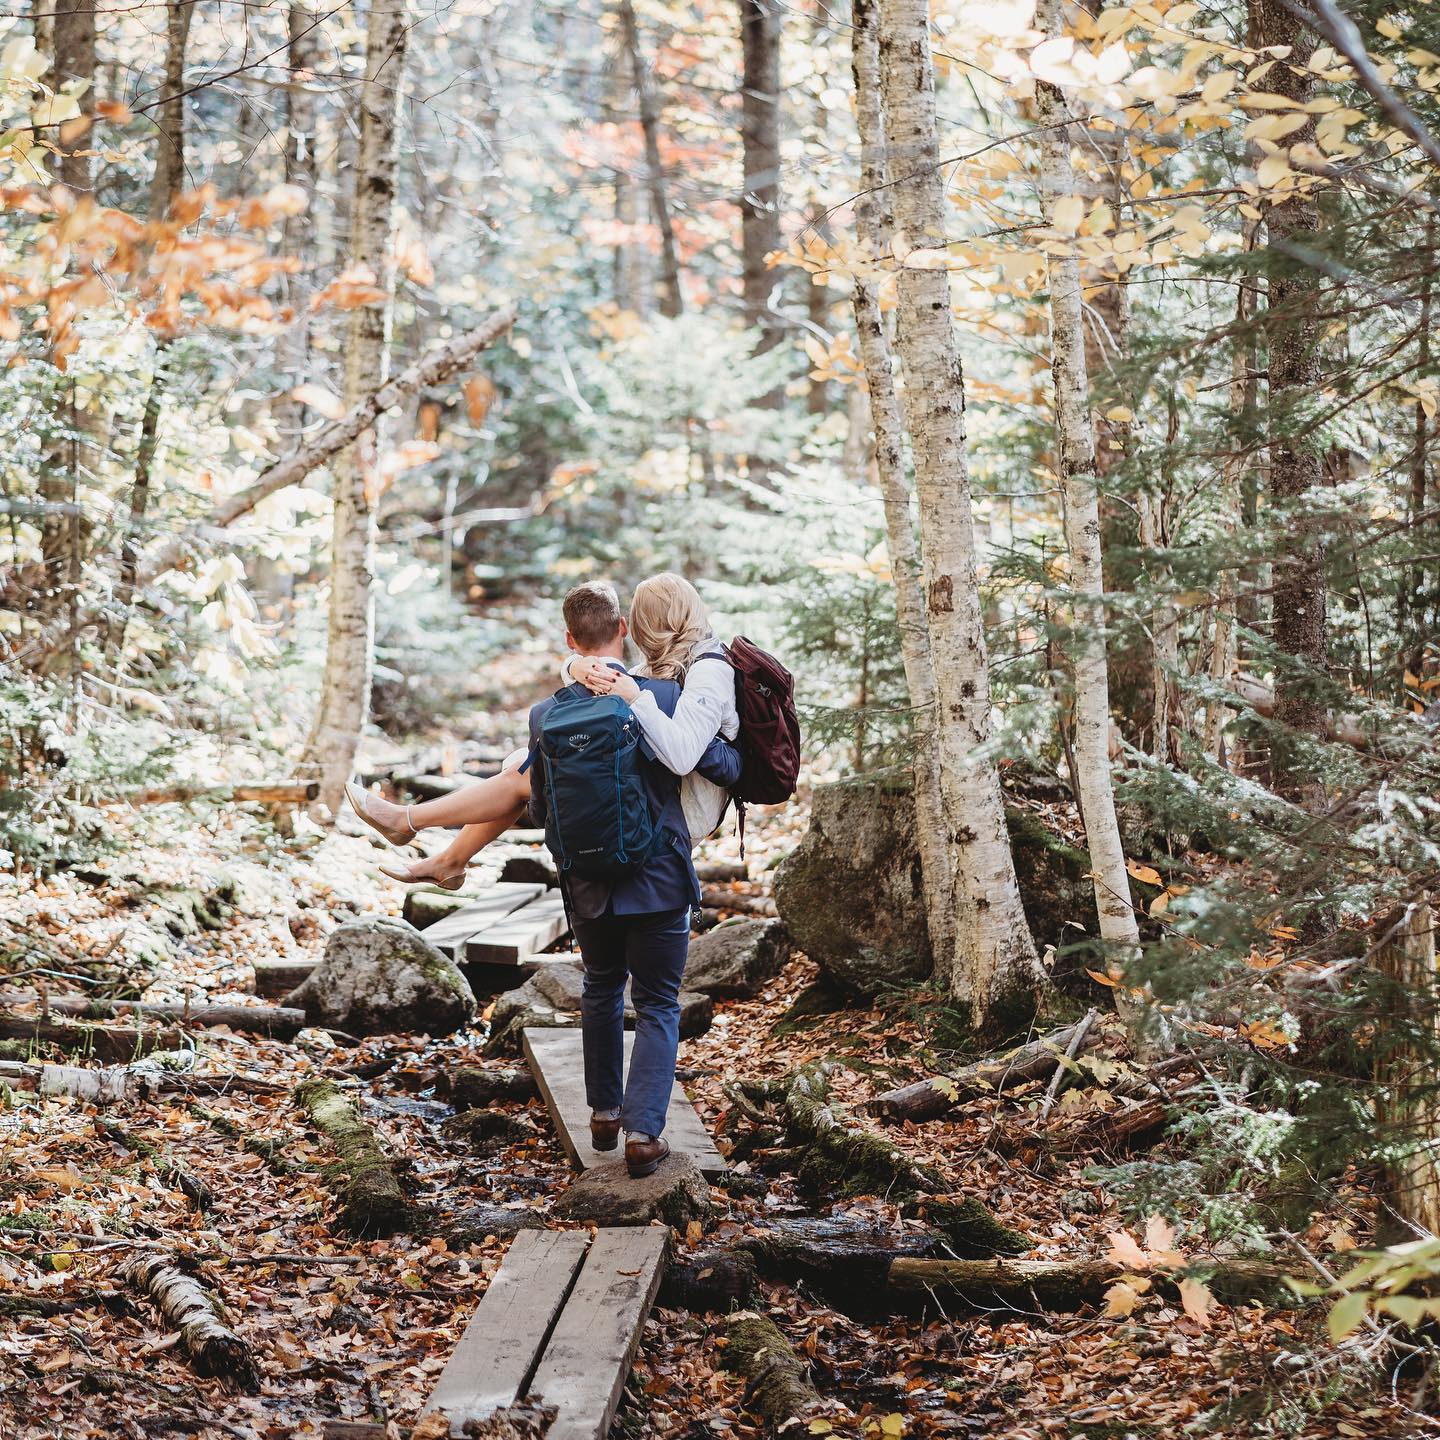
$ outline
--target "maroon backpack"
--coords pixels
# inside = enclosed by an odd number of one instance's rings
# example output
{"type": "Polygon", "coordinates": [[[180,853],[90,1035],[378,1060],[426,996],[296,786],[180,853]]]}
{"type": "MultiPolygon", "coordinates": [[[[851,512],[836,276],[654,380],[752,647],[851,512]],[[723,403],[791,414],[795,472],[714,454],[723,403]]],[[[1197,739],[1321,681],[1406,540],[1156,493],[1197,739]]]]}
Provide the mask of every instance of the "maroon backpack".
{"type": "Polygon", "coordinates": [[[734,669],[736,701],[740,724],[737,742],[742,758],[741,776],[732,791],[739,812],[742,856],[744,835],[744,807],[747,803],[778,804],[788,800],[795,792],[799,775],[801,731],[794,703],[794,677],[773,657],[743,636],[737,636],[724,650],[724,658],[734,669]]]}

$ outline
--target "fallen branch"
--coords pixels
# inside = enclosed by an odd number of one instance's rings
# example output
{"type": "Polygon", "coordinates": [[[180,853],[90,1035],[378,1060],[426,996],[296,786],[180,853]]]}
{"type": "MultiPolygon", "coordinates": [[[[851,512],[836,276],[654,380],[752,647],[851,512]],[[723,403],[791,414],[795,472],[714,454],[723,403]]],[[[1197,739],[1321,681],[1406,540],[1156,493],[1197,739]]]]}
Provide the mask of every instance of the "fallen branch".
{"type": "Polygon", "coordinates": [[[213,1195],[205,1184],[189,1172],[177,1161],[150,1142],[127,1131],[112,1121],[96,1119],[96,1129],[122,1148],[144,1160],[150,1161],[165,1182],[181,1192],[197,1209],[206,1210],[213,1204],[213,1195]]]}
{"type": "Polygon", "coordinates": [[[713,885],[704,885],[701,890],[702,904],[705,908],[742,913],[764,918],[774,918],[778,913],[773,899],[768,896],[746,895],[713,885]]]}
{"type": "Polygon", "coordinates": [[[744,1406],[764,1420],[772,1436],[790,1429],[800,1432],[806,1422],[827,1408],[809,1378],[808,1367],[796,1354],[786,1338],[770,1318],[755,1311],[740,1311],[726,1318],[723,1368],[746,1379],[744,1406]]]}
{"type": "MultiPolygon", "coordinates": [[[[509,304],[479,326],[430,351],[305,442],[300,447],[265,470],[249,487],[217,504],[201,528],[223,529],[253,511],[262,501],[281,490],[298,483],[374,426],[380,416],[420,391],[446,381],[507,332],[516,321],[516,308],[509,304]]],[[[189,537],[184,532],[166,539],[142,556],[136,583],[142,587],[184,562],[189,537]]]]}
{"type": "Polygon", "coordinates": [[[244,1393],[256,1393],[260,1380],[248,1345],[223,1323],[221,1307],[198,1280],[182,1272],[168,1255],[138,1256],[123,1265],[119,1272],[121,1280],[150,1297],[160,1311],[168,1330],[179,1332],[183,1347],[200,1375],[226,1380],[244,1393]]]}
{"type": "Polygon", "coordinates": [[[1076,1027],[1066,1048],[1063,1059],[1057,1064],[1042,1105],[1039,1118],[1043,1122],[1048,1118],[1058,1096],[1064,1076],[1072,1068],[1074,1059],[1098,1015],[1098,1011],[1091,1008],[1076,1027]]]}
{"type": "Polygon", "coordinates": [[[326,1168],[326,1183],[341,1204],[341,1221],[355,1235],[369,1236],[389,1234],[406,1228],[414,1219],[414,1210],[374,1129],[361,1119],[353,1104],[332,1081],[309,1079],[296,1088],[295,1097],[317,1131],[327,1139],[337,1152],[338,1160],[326,1168]]]}
{"type": "Polygon", "coordinates": [[[40,1005],[51,1013],[94,1020],[129,1016],[178,1021],[184,1026],[210,1027],[217,1026],[289,1040],[305,1026],[306,1018],[303,1010],[274,1006],[254,1006],[92,999],[81,996],[42,996],[29,992],[0,993],[0,1007],[40,1005]]]}
{"type": "MultiPolygon", "coordinates": [[[[874,1115],[897,1121],[921,1122],[941,1118],[962,1101],[1042,1078],[1067,1052],[1083,1021],[1030,1042],[1004,1054],[979,1061],[947,1076],[939,1076],[883,1093],[868,1102],[865,1108],[874,1115]]],[[[1078,1054],[1093,1047],[1100,1039],[1093,1026],[1087,1026],[1074,1053],[1078,1054]]]]}
{"type": "MultiPolygon", "coordinates": [[[[1109,1259],[1049,1260],[1004,1259],[958,1260],[899,1257],[890,1264],[885,1283],[886,1294],[895,1303],[933,1298],[942,1308],[953,1308],[957,1303],[977,1310],[998,1307],[1070,1311],[1103,1301],[1106,1292],[1125,1272],[1109,1259]]],[[[1248,1259],[1194,1265],[1216,1298],[1228,1304],[1286,1294],[1287,1270],[1272,1263],[1248,1259]]],[[[1160,1289],[1174,1296],[1186,1272],[1154,1274],[1153,1278],[1160,1289]]]]}

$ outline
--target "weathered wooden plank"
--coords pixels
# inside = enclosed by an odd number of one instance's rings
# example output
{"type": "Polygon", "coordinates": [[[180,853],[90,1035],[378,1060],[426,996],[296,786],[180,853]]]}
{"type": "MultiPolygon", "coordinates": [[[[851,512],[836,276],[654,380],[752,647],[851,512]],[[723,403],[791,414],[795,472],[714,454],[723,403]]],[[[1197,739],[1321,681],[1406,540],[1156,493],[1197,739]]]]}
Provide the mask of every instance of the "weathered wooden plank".
{"type": "Polygon", "coordinates": [[[597,1230],[574,1289],[557,1322],[526,1393],[529,1403],[556,1406],[557,1413],[545,1440],[605,1440],[661,1280],[669,1232],[668,1227],[606,1229],[597,1230]]]}
{"type": "Polygon", "coordinates": [[[467,1421],[483,1419],[514,1402],[523,1394],[573,1287],[590,1239],[585,1231],[522,1230],[515,1238],[427,1400],[423,1413],[442,1412],[449,1418],[451,1435],[460,1436],[467,1421]]]}
{"type": "MultiPolygon", "coordinates": [[[[530,1027],[523,1030],[523,1051],[549,1110],[563,1148],[576,1168],[582,1170],[616,1159],[614,1154],[594,1151],[589,1140],[589,1107],[585,1098],[582,1039],[579,1029],[549,1029],[530,1027]]],[[[687,1153],[706,1177],[713,1179],[726,1173],[727,1166],[677,1080],[672,1092],[667,1114],[665,1136],[675,1153],[687,1153]]],[[[624,1036],[624,1059],[628,1068],[634,1041],[633,1031],[624,1036]]]]}
{"type": "MultiPolygon", "coordinates": [[[[570,927],[559,891],[547,893],[508,914],[506,918],[471,935],[465,942],[463,959],[469,963],[516,964],[539,953],[566,933],[570,927]]],[[[427,938],[434,933],[437,926],[427,933],[427,938]]]]}
{"type": "Polygon", "coordinates": [[[425,939],[459,962],[467,958],[465,947],[471,937],[497,924],[508,916],[545,895],[545,886],[537,883],[496,884],[467,905],[426,928],[425,939]]]}

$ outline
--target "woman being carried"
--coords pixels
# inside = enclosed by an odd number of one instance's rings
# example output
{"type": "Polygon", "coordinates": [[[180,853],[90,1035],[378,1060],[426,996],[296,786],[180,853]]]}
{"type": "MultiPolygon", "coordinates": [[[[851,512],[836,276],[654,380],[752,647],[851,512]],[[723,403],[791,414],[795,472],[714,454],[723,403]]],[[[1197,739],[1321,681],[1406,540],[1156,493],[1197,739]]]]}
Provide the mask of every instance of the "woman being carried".
{"type": "MultiPolygon", "coordinates": [[[[618,657],[592,653],[586,637],[566,632],[566,644],[573,653],[561,667],[564,679],[582,683],[595,694],[615,693],[630,703],[656,757],[682,780],[682,802],[693,843],[713,831],[723,815],[728,791],[696,772],[697,764],[732,781],[738,774],[739,756],[732,748],[706,756],[717,736],[732,741],[738,733],[733,673],[709,627],[704,606],[692,584],[669,572],[642,582],[636,589],[631,616],[632,634],[646,657],[645,674],[657,679],[684,680],[674,718],[666,716],[617,663],[618,657]],[[711,663],[693,663],[713,654],[711,663]]],[[[396,847],[410,842],[422,829],[463,827],[445,849],[402,870],[381,866],[383,874],[410,884],[427,883],[458,890],[472,856],[519,821],[527,809],[531,786],[524,748],[508,756],[500,774],[428,802],[402,807],[351,783],[345,790],[357,814],[396,847]]]]}

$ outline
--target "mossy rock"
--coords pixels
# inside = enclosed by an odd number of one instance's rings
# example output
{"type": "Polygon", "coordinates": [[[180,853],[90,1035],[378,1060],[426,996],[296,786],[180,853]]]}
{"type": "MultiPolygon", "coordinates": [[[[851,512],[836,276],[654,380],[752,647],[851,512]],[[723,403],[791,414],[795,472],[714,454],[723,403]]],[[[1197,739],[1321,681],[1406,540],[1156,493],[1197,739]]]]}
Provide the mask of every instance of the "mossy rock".
{"type": "MultiPolygon", "coordinates": [[[[775,873],[776,907],[796,943],[842,990],[864,997],[927,977],[932,969],[912,792],[907,782],[890,777],[884,781],[850,780],[814,787],[810,830],[775,873]]],[[[1033,811],[1007,803],[1006,817],[1024,911],[1038,948],[1069,946],[1095,932],[1095,905],[1087,855],[1048,829],[1033,811]]],[[[1028,989],[1014,997],[1017,1018],[1027,1019],[1035,1001],[1028,989]]]]}
{"type": "Polygon", "coordinates": [[[409,924],[386,917],[367,917],[340,925],[329,937],[324,958],[306,980],[285,998],[284,1004],[304,1009],[309,1023],[358,1035],[384,1033],[446,1036],[472,1022],[477,1008],[473,991],[454,962],[430,944],[409,924]]]}
{"type": "Polygon", "coordinates": [[[704,1221],[710,1215],[710,1188],[690,1156],[673,1152],[662,1160],[653,1175],[637,1179],[629,1177],[623,1158],[595,1166],[578,1175],[569,1188],[555,1203],[552,1213],[555,1219],[589,1222],[602,1226],[641,1226],[658,1219],[683,1231],[692,1220],[704,1221]]]}

